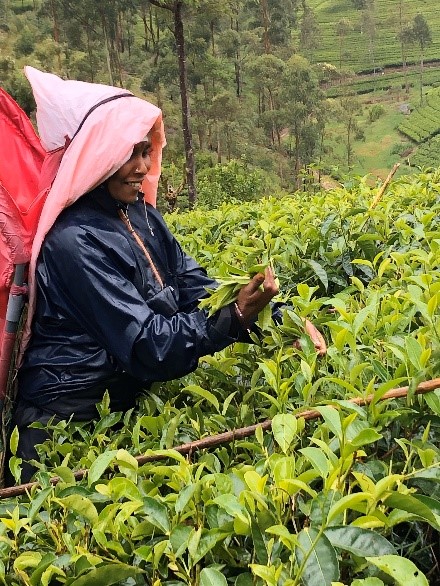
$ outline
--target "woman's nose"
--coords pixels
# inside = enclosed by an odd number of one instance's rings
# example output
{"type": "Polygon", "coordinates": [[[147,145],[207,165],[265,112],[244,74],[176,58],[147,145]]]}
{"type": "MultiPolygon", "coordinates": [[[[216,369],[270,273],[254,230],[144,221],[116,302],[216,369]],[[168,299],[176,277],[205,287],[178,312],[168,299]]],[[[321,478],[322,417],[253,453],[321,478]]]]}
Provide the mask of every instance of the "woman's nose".
{"type": "Polygon", "coordinates": [[[151,166],[151,159],[149,155],[146,157],[140,156],[136,161],[136,172],[146,174],[150,170],[151,166]]]}

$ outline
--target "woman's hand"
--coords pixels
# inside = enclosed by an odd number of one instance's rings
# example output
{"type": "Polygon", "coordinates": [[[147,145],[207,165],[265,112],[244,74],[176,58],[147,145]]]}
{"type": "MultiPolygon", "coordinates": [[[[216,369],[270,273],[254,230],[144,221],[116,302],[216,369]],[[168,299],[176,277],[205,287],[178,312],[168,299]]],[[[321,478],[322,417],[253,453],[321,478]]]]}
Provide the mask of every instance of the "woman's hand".
{"type": "Polygon", "coordinates": [[[260,273],[256,274],[247,285],[243,286],[240,291],[236,303],[238,310],[238,316],[241,322],[244,327],[249,327],[259,314],[270,301],[279,291],[272,269],[267,267],[264,275],[260,273]]]}
{"type": "MultiPolygon", "coordinates": [[[[306,332],[309,336],[314,344],[315,348],[317,352],[318,356],[324,356],[327,351],[327,346],[324,338],[317,328],[307,319],[304,322],[304,327],[306,332]]],[[[299,349],[301,348],[299,340],[294,343],[295,347],[299,349]]]]}

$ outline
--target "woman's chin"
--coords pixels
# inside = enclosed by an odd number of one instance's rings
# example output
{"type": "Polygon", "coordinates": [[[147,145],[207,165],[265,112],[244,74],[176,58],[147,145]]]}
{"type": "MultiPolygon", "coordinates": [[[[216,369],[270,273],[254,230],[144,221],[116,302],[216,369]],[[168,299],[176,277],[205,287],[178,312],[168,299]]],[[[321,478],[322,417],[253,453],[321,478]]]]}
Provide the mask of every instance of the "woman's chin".
{"type": "Polygon", "coordinates": [[[133,203],[138,199],[139,191],[136,189],[124,189],[120,191],[113,194],[111,194],[113,198],[122,203],[124,203],[128,204],[133,203]]]}

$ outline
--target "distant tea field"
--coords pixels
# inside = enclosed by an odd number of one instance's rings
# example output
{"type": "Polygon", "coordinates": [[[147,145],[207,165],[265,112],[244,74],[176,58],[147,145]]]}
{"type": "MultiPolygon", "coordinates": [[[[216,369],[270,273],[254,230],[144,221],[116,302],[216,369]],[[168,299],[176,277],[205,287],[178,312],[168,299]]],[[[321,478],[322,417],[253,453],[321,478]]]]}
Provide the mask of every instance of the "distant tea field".
{"type": "MultiPolygon", "coordinates": [[[[371,9],[356,10],[354,0],[309,0],[308,4],[314,11],[319,29],[319,38],[312,57],[315,62],[329,62],[355,72],[371,70],[375,67],[388,67],[402,64],[402,51],[399,35],[402,28],[411,23],[417,14],[422,14],[428,23],[433,41],[424,51],[425,61],[440,60],[440,13],[438,0],[374,0],[371,9]],[[344,29],[343,35],[338,34],[338,27],[344,29]]],[[[420,50],[418,45],[408,45],[406,52],[408,63],[415,63],[420,61],[420,50]]]]}

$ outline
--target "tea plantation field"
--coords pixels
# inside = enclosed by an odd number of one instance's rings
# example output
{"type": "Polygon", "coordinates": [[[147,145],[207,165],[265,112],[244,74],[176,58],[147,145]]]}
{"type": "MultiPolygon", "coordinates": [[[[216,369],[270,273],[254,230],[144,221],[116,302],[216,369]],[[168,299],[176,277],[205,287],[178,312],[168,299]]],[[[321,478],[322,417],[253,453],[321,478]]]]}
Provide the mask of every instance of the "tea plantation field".
{"type": "MultiPolygon", "coordinates": [[[[40,446],[38,481],[24,496],[0,500],[0,583],[8,585],[43,585],[262,586],[379,586],[386,584],[421,586],[435,584],[440,574],[440,390],[421,395],[414,392],[420,383],[440,376],[440,171],[396,180],[376,205],[371,205],[378,190],[361,179],[324,194],[301,193],[249,203],[230,202],[216,209],[168,215],[167,221],[185,249],[221,281],[254,264],[272,262],[280,280],[283,321],[277,325],[266,315],[259,320],[260,330],[251,344],[238,343],[220,353],[202,359],[196,372],[180,380],[154,386],[131,413],[113,413],[106,398],[99,407],[100,419],[92,424],[62,422],[51,426],[54,439],[40,446]],[[178,452],[176,446],[259,423],[247,437],[238,433],[208,449],[178,452]],[[306,317],[319,326],[329,345],[326,357],[318,358],[302,324],[306,317]],[[405,398],[381,400],[390,389],[409,387],[405,398]],[[88,470],[81,481],[73,475],[79,468],[88,470]],[[54,487],[49,480],[54,473],[60,480],[54,487]]],[[[19,481],[21,463],[15,456],[10,463],[19,481]]]]}
{"type": "MultiPolygon", "coordinates": [[[[317,47],[313,54],[313,60],[329,62],[338,66],[341,60],[343,67],[357,72],[373,69],[374,64],[378,67],[383,67],[402,64],[401,46],[398,35],[401,29],[401,24],[411,23],[418,12],[424,16],[431,30],[432,43],[425,48],[425,61],[439,60],[440,40],[440,16],[437,0],[375,0],[370,25],[365,16],[366,10],[356,10],[354,0],[309,0],[308,4],[314,11],[319,28],[317,47]],[[337,33],[337,26],[342,19],[346,19],[348,27],[341,43],[337,33]],[[374,42],[369,41],[373,38],[374,42]]],[[[408,63],[419,61],[420,57],[418,45],[406,47],[408,63]]]]}
{"type": "Polygon", "coordinates": [[[433,167],[440,165],[439,139],[440,127],[440,92],[438,87],[430,90],[427,94],[423,105],[417,108],[399,124],[398,128],[401,133],[407,137],[418,146],[409,158],[412,165],[418,166],[422,168],[433,167]]]}

